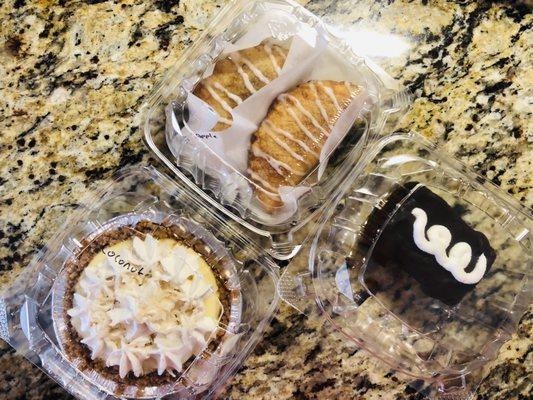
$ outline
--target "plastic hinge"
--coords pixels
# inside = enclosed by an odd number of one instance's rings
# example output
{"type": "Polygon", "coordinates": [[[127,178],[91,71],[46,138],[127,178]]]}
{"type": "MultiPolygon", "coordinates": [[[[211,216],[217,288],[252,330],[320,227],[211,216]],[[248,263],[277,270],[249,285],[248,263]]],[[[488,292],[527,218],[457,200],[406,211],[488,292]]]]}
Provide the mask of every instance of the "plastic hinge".
{"type": "Polygon", "coordinates": [[[298,311],[308,316],[307,308],[310,304],[314,304],[314,300],[316,296],[311,278],[311,273],[307,271],[296,274],[292,274],[289,270],[285,270],[285,271],[280,278],[278,284],[278,292],[281,298],[298,311]]]}
{"type": "Polygon", "coordinates": [[[7,307],[5,302],[3,298],[0,297],[0,338],[7,342],[9,341],[9,336],[10,338],[8,324],[7,307]]]}

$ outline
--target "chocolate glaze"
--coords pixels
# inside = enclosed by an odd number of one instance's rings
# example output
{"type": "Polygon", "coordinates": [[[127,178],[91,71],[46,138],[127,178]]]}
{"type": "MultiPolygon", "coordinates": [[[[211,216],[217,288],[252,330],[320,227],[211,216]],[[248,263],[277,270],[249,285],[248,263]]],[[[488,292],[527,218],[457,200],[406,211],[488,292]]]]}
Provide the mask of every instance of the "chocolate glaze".
{"type": "Polygon", "coordinates": [[[415,243],[413,237],[413,225],[415,218],[410,212],[416,207],[423,209],[427,213],[428,219],[427,227],[434,225],[442,225],[449,229],[452,235],[452,240],[446,252],[455,244],[459,242],[466,242],[472,247],[472,257],[466,271],[471,271],[480,255],[484,254],[487,260],[486,274],[494,262],[496,255],[487,238],[484,234],[471,228],[448,203],[424,186],[416,182],[410,182],[402,186],[398,186],[390,195],[387,201],[381,209],[375,209],[370,216],[365,227],[365,240],[369,246],[374,239],[378,238],[372,254],[372,260],[377,261],[387,267],[399,267],[417,281],[425,294],[441,301],[450,306],[456,305],[467,293],[475,288],[476,284],[465,284],[456,280],[453,275],[439,264],[433,255],[420,250],[415,243]],[[383,229],[381,227],[400,202],[402,203],[383,229]]]}

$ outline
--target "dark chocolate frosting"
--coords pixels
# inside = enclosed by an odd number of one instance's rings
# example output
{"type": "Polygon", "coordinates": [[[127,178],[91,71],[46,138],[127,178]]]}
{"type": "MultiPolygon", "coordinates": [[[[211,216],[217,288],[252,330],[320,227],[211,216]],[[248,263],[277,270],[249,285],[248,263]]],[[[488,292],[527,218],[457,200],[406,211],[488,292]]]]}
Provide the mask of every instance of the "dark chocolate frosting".
{"type": "Polygon", "coordinates": [[[435,255],[422,250],[414,241],[414,229],[415,217],[412,212],[416,208],[423,210],[427,216],[427,223],[425,227],[427,240],[427,229],[435,225],[441,225],[451,232],[451,241],[445,250],[448,256],[451,248],[459,242],[463,242],[469,245],[472,251],[472,255],[469,262],[464,271],[468,273],[473,270],[480,256],[484,256],[486,260],[485,274],[489,271],[497,255],[484,234],[471,228],[449,204],[426,187],[416,182],[410,182],[401,186],[397,186],[381,209],[375,209],[370,216],[365,227],[365,235],[367,244],[371,244],[372,240],[378,238],[370,258],[386,267],[398,267],[406,272],[419,283],[422,290],[425,294],[452,306],[458,303],[478,282],[464,283],[459,280],[448,270],[438,262],[435,255]],[[392,217],[387,223],[387,218],[393,213],[392,217]]]}

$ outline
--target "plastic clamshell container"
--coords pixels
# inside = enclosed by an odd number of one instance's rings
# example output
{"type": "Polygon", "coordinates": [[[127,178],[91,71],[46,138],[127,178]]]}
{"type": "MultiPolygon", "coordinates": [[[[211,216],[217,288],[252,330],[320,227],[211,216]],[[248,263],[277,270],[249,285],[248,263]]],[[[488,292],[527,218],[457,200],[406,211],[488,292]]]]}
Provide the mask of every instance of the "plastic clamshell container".
{"type": "MultiPolygon", "coordinates": [[[[180,179],[184,181],[208,202],[255,234],[266,239],[263,244],[275,258],[288,259],[297,251],[305,235],[303,227],[315,216],[321,212],[323,203],[346,178],[368,144],[380,135],[392,114],[399,114],[408,106],[409,98],[405,93],[386,86],[364,59],[356,55],[348,44],[335,34],[321,20],[301,6],[289,0],[253,1],[238,0],[227,5],[194,44],[175,65],[167,76],[155,90],[146,106],[144,124],[144,134],[147,144],[157,157],[180,179]],[[186,128],[188,116],[187,98],[207,72],[211,71],[226,47],[236,44],[262,21],[267,21],[263,29],[269,29],[269,37],[277,42],[287,42],[301,31],[317,33],[316,46],[325,46],[331,55],[341,60],[354,78],[352,82],[362,88],[368,99],[357,118],[351,122],[351,128],[318,165],[311,169],[297,186],[303,193],[290,197],[290,212],[265,211],[254,194],[258,189],[258,182],[252,179],[247,171],[239,170],[205,142],[205,133],[186,128]]],[[[207,132],[207,136],[221,137],[225,133],[207,132]]],[[[240,152],[247,154],[251,145],[244,145],[240,152]]]]}
{"type": "Polygon", "coordinates": [[[388,134],[388,124],[403,113],[410,100],[404,92],[386,85],[374,68],[316,16],[291,0],[233,0],[222,10],[154,90],[143,111],[144,138],[151,151],[174,176],[170,178],[150,166],[123,170],[74,212],[59,231],[12,285],[0,295],[0,336],[77,397],[86,399],[131,398],[210,398],[233,375],[259,341],[277,306],[279,293],[284,300],[306,314],[311,306],[332,323],[345,337],[407,376],[433,384],[437,393],[463,400],[477,371],[495,355],[531,301],[531,215],[517,203],[417,134],[388,134]],[[142,220],[175,225],[198,238],[221,265],[236,295],[228,323],[220,322],[210,337],[221,335],[230,339],[205,348],[173,381],[139,390],[134,385],[118,386],[65,355],[63,307],[59,300],[65,292],[65,264],[79,253],[83,245],[111,227],[132,226],[142,220]],[[219,59],[227,44],[234,44],[251,31],[250,27],[271,15],[291,22],[290,27],[274,19],[268,26],[271,37],[276,43],[286,42],[298,29],[319,31],[325,46],[352,67],[357,81],[371,99],[343,138],[325,158],[328,162],[313,169],[305,176],[310,189],[297,199],[295,212],[275,223],[253,205],[253,184],[244,172],[207,163],[217,155],[194,135],[185,135],[182,128],[187,119],[186,97],[219,59]],[[481,281],[455,305],[448,305],[420,290],[409,275],[391,271],[386,263],[376,261],[375,249],[380,240],[379,234],[411,198],[409,192],[387,212],[370,243],[365,232],[370,215],[384,207],[394,189],[415,182],[421,184],[446,201],[470,227],[486,235],[497,257],[481,281]],[[291,259],[304,243],[310,244],[307,264],[290,263],[278,282],[278,268],[270,258],[291,259]],[[322,177],[317,179],[319,167],[325,166],[322,177]],[[234,186],[235,180],[244,182],[244,187],[234,186]],[[311,221],[318,221],[317,230],[311,221]]]}
{"type": "MultiPolygon", "coordinates": [[[[1,327],[2,338],[12,345],[74,395],[82,399],[137,398],[158,398],[169,395],[179,398],[190,398],[199,395],[208,397],[226,382],[241,364],[261,337],[277,306],[277,266],[243,235],[238,226],[216,215],[189,192],[152,167],[138,167],[122,170],[96,194],[90,198],[71,215],[57,234],[38,255],[0,299],[0,310],[3,315],[1,327]],[[216,267],[224,281],[230,296],[225,320],[219,319],[218,327],[211,332],[207,347],[188,361],[182,372],[162,383],[140,387],[133,382],[117,382],[99,373],[65,351],[67,318],[62,303],[66,290],[65,265],[102,233],[121,227],[134,230],[140,221],[172,226],[195,243],[194,248],[216,267]]],[[[142,234],[153,232],[145,229],[142,234]]]]}
{"type": "MultiPolygon", "coordinates": [[[[531,218],[525,209],[502,193],[495,186],[469,171],[464,165],[438,150],[421,136],[414,134],[397,134],[382,140],[366,154],[364,159],[353,173],[355,180],[328,204],[328,211],[321,217],[317,234],[312,243],[306,270],[289,267],[282,275],[279,286],[282,297],[302,312],[309,314],[312,305],[349,340],[354,342],[393,368],[414,379],[421,379],[434,388],[436,394],[453,398],[468,398],[482,366],[495,357],[501,345],[510,338],[518,321],[532,301],[532,265],[531,218]],[[471,228],[483,233],[496,253],[495,261],[482,278],[457,304],[449,305],[422,290],[411,275],[394,267],[396,254],[390,254],[384,259],[374,252],[388,223],[409,204],[413,191],[406,189],[407,194],[385,207],[391,193],[399,187],[412,187],[413,181],[424,186],[446,201],[471,228]],[[377,210],[388,210],[385,215],[368,227],[369,217],[377,210]],[[370,227],[378,233],[374,236],[367,233],[370,227]]],[[[414,238],[405,237],[399,240],[408,241],[414,238]]]]}

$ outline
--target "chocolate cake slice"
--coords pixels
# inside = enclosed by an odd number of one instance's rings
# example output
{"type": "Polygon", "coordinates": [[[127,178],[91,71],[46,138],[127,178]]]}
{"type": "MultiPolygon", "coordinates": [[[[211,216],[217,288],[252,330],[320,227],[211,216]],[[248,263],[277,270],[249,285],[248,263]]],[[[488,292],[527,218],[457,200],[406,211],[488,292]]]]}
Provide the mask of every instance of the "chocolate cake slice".
{"type": "Polygon", "coordinates": [[[496,255],[487,238],[484,234],[471,228],[446,201],[421,184],[413,181],[396,188],[390,195],[383,207],[372,212],[364,228],[364,241],[368,246],[377,240],[372,255],[372,260],[379,262],[386,268],[397,267],[403,270],[418,282],[422,290],[426,295],[439,300],[450,306],[456,305],[483,278],[494,262],[496,255]],[[387,223],[387,218],[392,214],[392,218],[387,223]]]}

